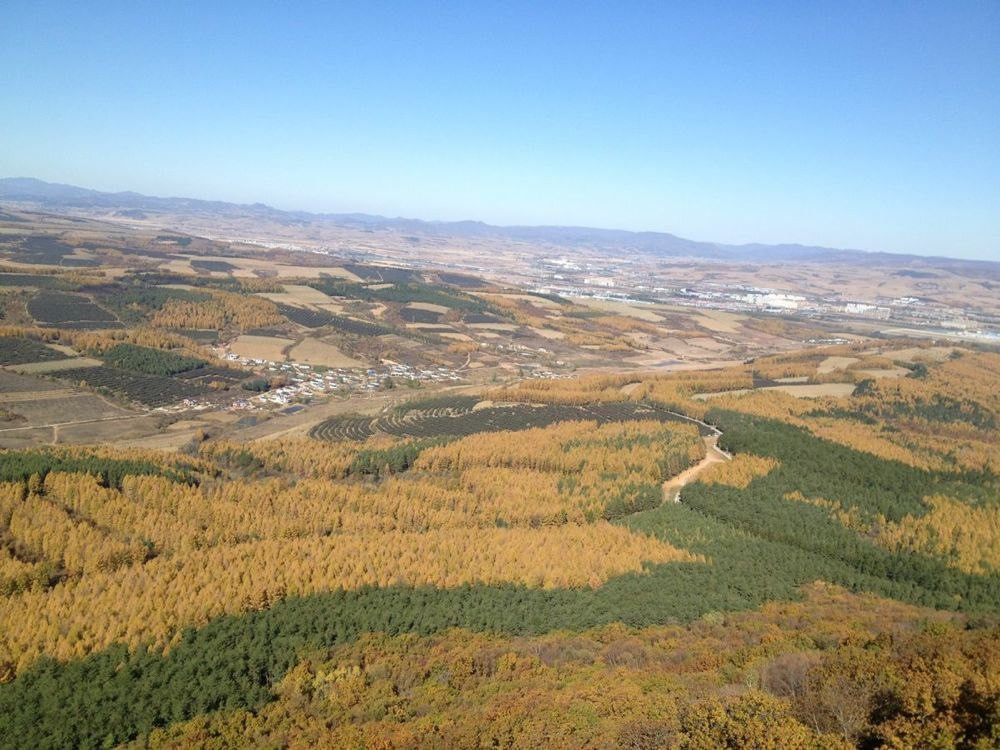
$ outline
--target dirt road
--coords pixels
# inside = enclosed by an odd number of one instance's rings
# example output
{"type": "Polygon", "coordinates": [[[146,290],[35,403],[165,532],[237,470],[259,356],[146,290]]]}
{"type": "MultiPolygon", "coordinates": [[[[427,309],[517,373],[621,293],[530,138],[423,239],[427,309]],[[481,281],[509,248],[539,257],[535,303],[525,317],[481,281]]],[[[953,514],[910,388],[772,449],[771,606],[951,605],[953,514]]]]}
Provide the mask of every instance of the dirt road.
{"type": "Polygon", "coordinates": [[[701,420],[675,412],[670,412],[675,415],[711,431],[711,435],[703,437],[706,448],[706,455],[700,462],[664,482],[662,486],[664,501],[680,502],[680,491],[682,487],[696,479],[701,473],[714,464],[731,460],[731,455],[718,447],[718,441],[722,434],[717,428],[701,420]]]}
{"type": "Polygon", "coordinates": [[[719,435],[703,437],[706,447],[706,455],[699,463],[687,469],[662,484],[664,501],[680,502],[680,489],[697,478],[698,475],[712,465],[731,460],[731,456],[717,447],[719,435]]]}

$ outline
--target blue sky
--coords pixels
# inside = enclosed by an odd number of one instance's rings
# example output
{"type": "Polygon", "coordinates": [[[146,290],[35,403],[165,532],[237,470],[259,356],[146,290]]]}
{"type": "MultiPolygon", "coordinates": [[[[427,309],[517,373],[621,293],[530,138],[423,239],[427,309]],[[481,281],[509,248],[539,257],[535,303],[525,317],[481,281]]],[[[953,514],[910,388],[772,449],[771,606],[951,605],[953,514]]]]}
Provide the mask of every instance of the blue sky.
{"type": "Polygon", "coordinates": [[[31,176],[102,189],[254,202],[319,211],[357,211],[445,220],[469,218],[504,224],[569,224],[667,231],[691,238],[729,242],[791,242],[1000,260],[1000,2],[602,2],[309,3],[51,2],[7,0],[0,29],[0,176],[31,176]]]}

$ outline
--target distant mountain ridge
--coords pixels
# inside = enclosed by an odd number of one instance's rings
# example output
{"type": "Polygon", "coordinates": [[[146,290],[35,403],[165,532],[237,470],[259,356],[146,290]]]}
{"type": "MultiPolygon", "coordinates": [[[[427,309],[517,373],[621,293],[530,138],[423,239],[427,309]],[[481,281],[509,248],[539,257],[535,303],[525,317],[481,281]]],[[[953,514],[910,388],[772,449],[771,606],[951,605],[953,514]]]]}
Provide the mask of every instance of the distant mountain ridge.
{"type": "Polygon", "coordinates": [[[888,253],[795,244],[759,244],[731,245],[687,239],[663,232],[648,232],[568,226],[496,226],[477,221],[442,222],[403,218],[391,218],[361,213],[323,214],[277,209],[262,203],[243,204],[178,197],[153,197],[130,191],[113,193],[22,177],[0,179],[0,201],[26,202],[50,208],[77,208],[108,211],[139,218],[144,211],[200,214],[261,219],[288,225],[327,223],[342,227],[373,231],[386,231],[438,237],[471,238],[493,238],[545,244],[568,251],[576,248],[611,249],[664,257],[692,257],[725,261],[765,263],[782,262],[858,263],[866,265],[918,265],[968,271],[977,270],[1000,276],[1000,262],[888,253]]]}

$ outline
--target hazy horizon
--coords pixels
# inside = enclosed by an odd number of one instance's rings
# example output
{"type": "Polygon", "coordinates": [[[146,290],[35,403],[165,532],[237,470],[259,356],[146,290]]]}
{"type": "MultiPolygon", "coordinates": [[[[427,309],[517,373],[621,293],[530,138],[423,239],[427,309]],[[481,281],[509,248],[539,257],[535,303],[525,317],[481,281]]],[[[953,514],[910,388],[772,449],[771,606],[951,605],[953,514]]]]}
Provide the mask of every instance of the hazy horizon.
{"type": "Polygon", "coordinates": [[[434,221],[474,220],[501,226],[578,226],[660,232],[723,244],[782,243],[993,260],[1000,258],[1000,92],[993,79],[1000,66],[1000,6],[990,4],[881,6],[818,4],[768,9],[629,5],[612,9],[589,5],[475,7],[440,5],[279,8],[183,5],[145,8],[59,4],[15,7],[0,36],[5,52],[7,121],[0,172],[102,190],[266,204],[286,210],[410,217],[434,221]]]}
{"type": "MultiPolygon", "coordinates": [[[[433,217],[389,215],[347,210],[339,211],[309,210],[294,206],[278,206],[262,201],[234,202],[211,196],[185,195],[154,195],[126,188],[103,191],[98,191],[109,195],[122,194],[136,194],[148,198],[168,200],[191,200],[228,203],[241,206],[261,205],[287,213],[304,213],[320,216],[365,216],[393,221],[413,221],[429,224],[477,223],[500,229],[578,229],[602,232],[609,231],[642,234],[649,233],[675,236],[682,240],[734,248],[758,245],[776,247],[783,246],[820,247],[834,251],[845,251],[877,254],[886,252],[895,255],[915,255],[929,259],[938,258],[953,260],[990,261],[1000,263],[1000,258],[978,258],[959,255],[900,253],[872,248],[858,248],[823,246],[789,240],[770,243],[751,241],[744,243],[725,243],[710,237],[689,237],[667,230],[584,225],[548,224],[498,224],[471,217],[451,219],[441,219],[433,217]]],[[[56,180],[43,180],[46,184],[94,190],[87,185],[76,185],[56,180]]],[[[11,176],[0,175],[0,180],[36,180],[41,179],[25,175],[11,176]]]]}

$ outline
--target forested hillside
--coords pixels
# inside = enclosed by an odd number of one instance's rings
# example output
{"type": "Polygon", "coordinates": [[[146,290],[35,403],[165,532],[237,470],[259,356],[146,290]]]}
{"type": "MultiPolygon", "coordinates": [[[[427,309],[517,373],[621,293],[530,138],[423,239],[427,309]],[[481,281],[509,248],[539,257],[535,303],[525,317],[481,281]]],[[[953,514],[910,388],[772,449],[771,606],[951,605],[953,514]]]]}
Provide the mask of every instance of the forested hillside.
{"type": "MultiPolygon", "coordinates": [[[[284,439],[243,444],[210,439],[194,455],[93,449],[9,451],[0,456],[0,738],[10,747],[330,746],[335,747],[993,747],[1000,743],[1000,559],[1000,443],[997,438],[999,355],[969,351],[921,355],[893,377],[870,377],[893,359],[846,347],[826,354],[864,364],[835,373],[854,395],[801,398],[777,389],[779,377],[829,381],[816,355],[780,356],[717,371],[666,374],[622,373],[490,389],[484,409],[469,400],[416,402],[386,418],[416,424],[433,404],[434,435],[414,438],[377,432],[361,440],[284,439]],[[583,405],[604,416],[503,431],[487,420],[504,404],[583,405]],[[468,433],[479,412],[486,431],[468,433]]],[[[166,372],[199,364],[182,357],[151,356],[127,341],[107,350],[123,366],[166,372]]]]}

